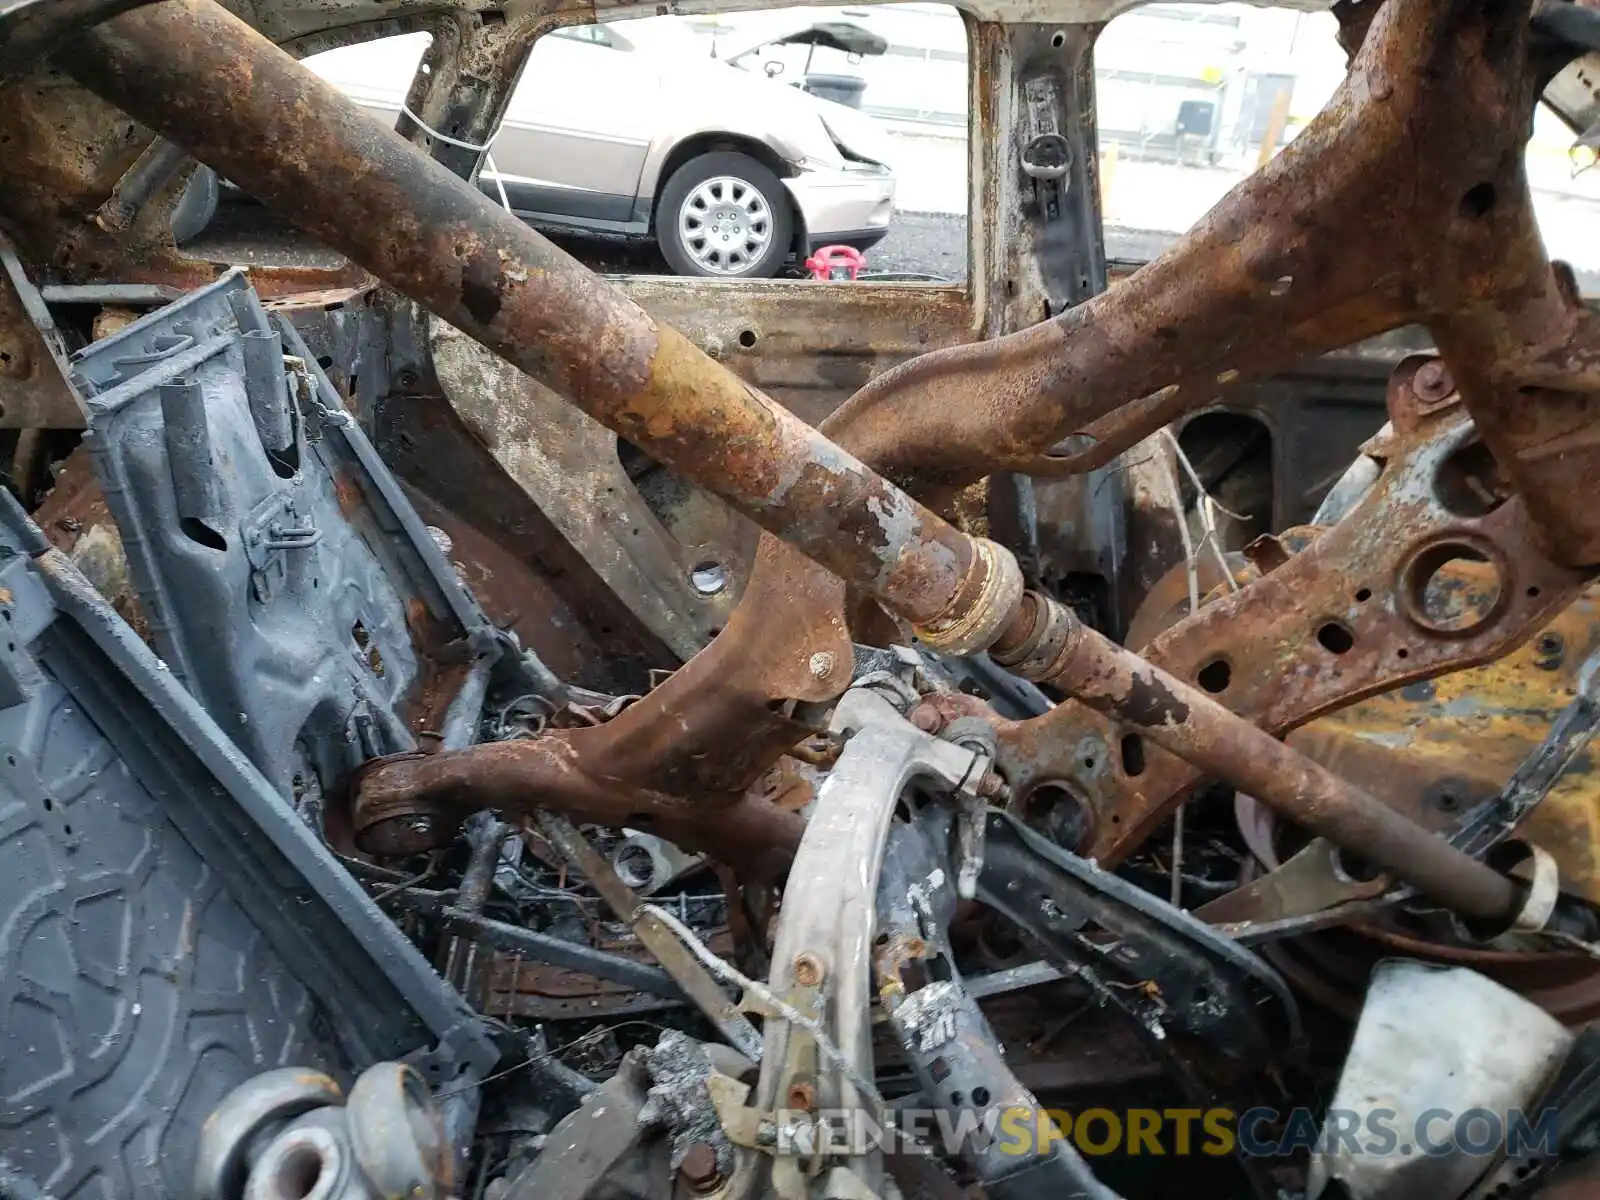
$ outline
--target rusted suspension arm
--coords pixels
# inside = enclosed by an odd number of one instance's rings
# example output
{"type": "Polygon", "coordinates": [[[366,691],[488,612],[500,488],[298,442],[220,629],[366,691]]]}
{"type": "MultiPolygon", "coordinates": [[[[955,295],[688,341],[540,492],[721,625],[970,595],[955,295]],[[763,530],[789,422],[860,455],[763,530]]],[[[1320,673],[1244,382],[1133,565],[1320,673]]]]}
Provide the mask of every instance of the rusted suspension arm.
{"type": "Polygon", "coordinates": [[[76,79],[190,152],[311,233],[574,402],[596,419],[703,486],[914,624],[966,637],[974,620],[994,636],[997,572],[1006,565],[782,408],[751,388],[462,180],[363,113],[355,104],[212,0],[167,0],[91,28],[61,56],[76,79]]]}

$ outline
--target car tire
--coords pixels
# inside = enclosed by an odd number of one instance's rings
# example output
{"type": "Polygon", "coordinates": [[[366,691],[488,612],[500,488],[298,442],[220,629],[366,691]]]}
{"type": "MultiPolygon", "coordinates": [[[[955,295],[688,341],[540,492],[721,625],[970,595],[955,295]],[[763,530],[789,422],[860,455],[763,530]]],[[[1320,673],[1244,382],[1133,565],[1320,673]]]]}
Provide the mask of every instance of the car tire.
{"type": "MultiPolygon", "coordinates": [[[[225,886],[226,861],[208,862],[178,829],[130,761],[117,752],[80,699],[50,679],[40,681],[31,701],[0,714],[0,850],[7,867],[0,875],[0,1014],[0,1196],[23,1196],[28,1183],[61,1200],[193,1195],[194,1153],[211,1112],[231,1090],[267,1069],[339,1061],[326,1043],[326,1023],[305,985],[291,975],[262,930],[225,886]]],[[[82,691],[114,706],[117,692],[102,690],[98,675],[74,661],[82,691]]]]}
{"type": "Polygon", "coordinates": [[[679,275],[718,278],[771,278],[781,270],[792,247],[794,216],[789,197],[777,175],[755,159],[739,152],[721,151],[699,155],[676,169],[659,195],[655,218],[657,242],[670,267],[679,275]]]}

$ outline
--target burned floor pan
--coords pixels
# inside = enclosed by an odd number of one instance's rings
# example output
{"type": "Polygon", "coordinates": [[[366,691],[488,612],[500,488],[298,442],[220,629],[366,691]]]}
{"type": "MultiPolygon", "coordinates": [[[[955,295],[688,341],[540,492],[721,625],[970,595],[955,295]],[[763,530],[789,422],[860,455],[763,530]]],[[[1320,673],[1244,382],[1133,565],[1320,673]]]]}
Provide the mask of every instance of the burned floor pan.
{"type": "Polygon", "coordinates": [[[56,1196],[187,1194],[200,1125],[228,1090],[267,1067],[289,1064],[320,1067],[343,1079],[373,1061],[409,1057],[436,1081],[484,1072],[495,1055],[470,1011],[366,897],[329,851],[130,629],[7,497],[0,521],[0,818],[0,834],[11,866],[0,883],[0,1046],[0,1156],[56,1196]]]}

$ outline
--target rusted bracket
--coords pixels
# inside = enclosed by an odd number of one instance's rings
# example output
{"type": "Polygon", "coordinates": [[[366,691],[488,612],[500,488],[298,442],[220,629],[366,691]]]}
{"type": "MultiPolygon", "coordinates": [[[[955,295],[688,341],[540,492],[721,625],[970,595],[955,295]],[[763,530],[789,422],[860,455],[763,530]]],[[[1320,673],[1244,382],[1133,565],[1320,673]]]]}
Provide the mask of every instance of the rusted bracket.
{"type": "MultiPolygon", "coordinates": [[[[1471,422],[1426,359],[1403,362],[1390,385],[1392,432],[1372,447],[1387,459],[1384,471],[1356,510],[1282,565],[1167,630],[1142,652],[1152,664],[1195,684],[1241,715],[1278,736],[1343,704],[1441,673],[1493,660],[1513,649],[1577,596],[1590,573],[1560,566],[1543,555],[1531,537],[1532,521],[1520,499],[1479,494],[1466,480],[1481,452],[1471,422]],[[1468,598],[1469,619],[1454,618],[1430,605],[1430,592],[1451,561],[1481,559],[1490,566],[1484,592],[1468,598]],[[1416,387],[1420,370],[1432,381],[1423,400],[1416,387]]],[[[1108,864],[1118,862],[1157,828],[1202,777],[1196,768],[1071,701],[1030,722],[1004,725],[999,731],[1000,763],[1023,810],[1043,785],[1060,789],[1084,804],[1082,853],[1108,864]]]]}
{"type": "Polygon", "coordinates": [[[696,491],[689,502],[697,505],[696,540],[686,545],[663,525],[634,484],[619,457],[617,435],[461,333],[439,322],[430,322],[428,337],[434,368],[447,401],[500,464],[647,629],[683,660],[689,659],[725,625],[733,606],[731,550],[748,528],[717,498],[696,491]]]}

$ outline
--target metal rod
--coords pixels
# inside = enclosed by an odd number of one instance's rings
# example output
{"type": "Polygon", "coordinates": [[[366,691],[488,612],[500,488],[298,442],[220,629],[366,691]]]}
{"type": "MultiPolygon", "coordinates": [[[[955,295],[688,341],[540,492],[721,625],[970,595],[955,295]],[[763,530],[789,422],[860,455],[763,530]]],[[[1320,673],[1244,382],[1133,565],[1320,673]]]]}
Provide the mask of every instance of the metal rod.
{"type": "Polygon", "coordinates": [[[755,1062],[761,1061],[762,1038],[708,970],[692,955],[679,938],[623,883],[611,866],[568,819],[552,813],[541,813],[535,818],[540,832],[561,855],[583,872],[588,881],[612,910],[631,927],[641,943],[650,950],[687,996],[708,1017],[733,1047],[755,1062]]]}
{"type": "Polygon", "coordinates": [[[264,203],[576,404],[596,419],[914,623],[961,621],[967,607],[989,602],[988,561],[967,537],[647,314],[518,219],[360,110],[354,103],[212,0],[167,0],[91,28],[61,52],[60,62],[82,83],[245,188],[264,203]]]}
{"type": "Polygon", "coordinates": [[[631,989],[675,1000],[685,999],[681,987],[663,970],[624,956],[471,913],[452,905],[452,894],[414,889],[397,894],[386,902],[389,906],[426,915],[436,920],[445,932],[476,940],[494,948],[538,962],[591,974],[620,984],[631,989]]]}
{"type": "Polygon", "coordinates": [[[1067,607],[1031,592],[1017,623],[991,652],[997,661],[1038,682],[1049,683],[1214,776],[1223,779],[1306,827],[1465,916],[1491,921],[1511,920],[1522,906],[1521,890],[1515,882],[1398,814],[1206,695],[1084,625],[1067,607]]]}

